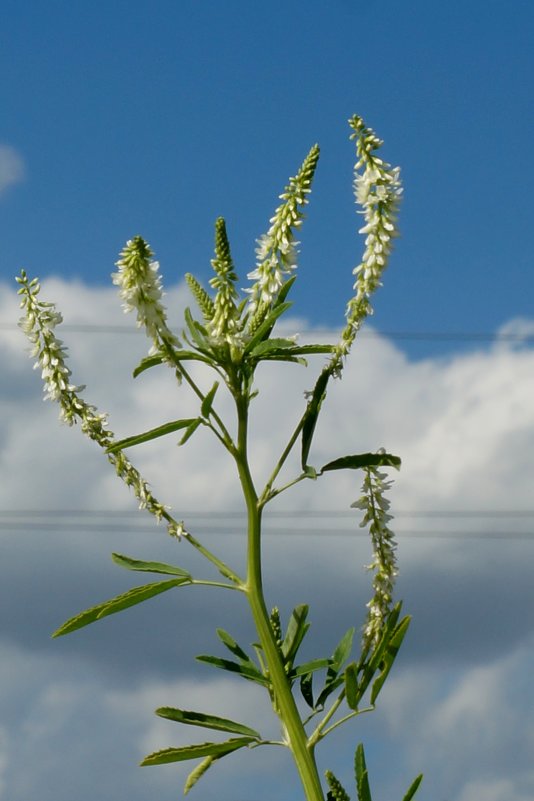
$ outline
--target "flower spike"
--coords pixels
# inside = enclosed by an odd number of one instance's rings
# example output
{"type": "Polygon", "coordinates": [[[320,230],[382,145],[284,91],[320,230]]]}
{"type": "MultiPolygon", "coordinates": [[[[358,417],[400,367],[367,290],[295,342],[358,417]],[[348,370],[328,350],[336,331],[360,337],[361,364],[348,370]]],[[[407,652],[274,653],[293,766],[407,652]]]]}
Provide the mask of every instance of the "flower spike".
{"type": "Polygon", "coordinates": [[[311,185],[319,157],[319,146],[313,145],[296,176],[291,178],[284,192],[279,196],[283,203],[279,205],[270,221],[271,225],[267,233],[257,240],[257,268],[248,274],[248,278],[255,281],[252,287],[246,291],[250,294],[248,312],[253,316],[260,304],[265,304],[266,310],[270,308],[284,282],[284,277],[297,268],[297,252],[296,247],[299,243],[294,240],[293,229],[300,227],[304,216],[300,208],[308,203],[307,195],[311,192],[311,185]]]}
{"type": "Polygon", "coordinates": [[[165,345],[179,347],[180,343],[167,325],[166,312],[161,300],[163,294],[158,262],[151,259],[154,255],[147,242],[139,236],[127,242],[116,264],[118,271],[112,274],[113,283],[119,287],[125,313],[136,310],[138,327],[144,326],[148,337],[153,341],[151,352],[156,352],[165,345]]]}
{"type": "Polygon", "coordinates": [[[237,280],[231,255],[226,229],[225,220],[220,216],[215,222],[215,257],[211,262],[215,275],[210,281],[210,285],[218,291],[214,303],[214,311],[213,316],[208,325],[209,330],[213,337],[225,340],[233,345],[239,332],[239,316],[236,303],[239,297],[234,285],[237,280]]]}

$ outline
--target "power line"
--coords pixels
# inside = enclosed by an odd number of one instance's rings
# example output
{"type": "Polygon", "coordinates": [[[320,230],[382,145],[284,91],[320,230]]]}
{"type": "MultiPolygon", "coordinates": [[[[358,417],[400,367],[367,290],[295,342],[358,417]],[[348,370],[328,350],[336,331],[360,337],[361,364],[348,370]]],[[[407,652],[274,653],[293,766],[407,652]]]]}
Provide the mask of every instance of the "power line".
{"type": "MultiPolygon", "coordinates": [[[[0,510],[0,531],[28,531],[46,533],[70,532],[75,534],[108,532],[117,533],[139,533],[153,531],[154,527],[136,511],[96,510],[0,510]]],[[[265,518],[265,535],[279,537],[367,537],[367,532],[359,528],[356,513],[333,510],[302,511],[291,510],[286,512],[275,512],[265,518]],[[302,526],[289,528],[272,522],[299,519],[311,519],[338,520],[350,518],[355,522],[351,527],[335,526],[316,527],[302,526]]],[[[397,536],[401,539],[409,538],[431,540],[442,539],[481,540],[525,540],[534,541],[534,531],[446,529],[408,529],[396,529],[397,536]]],[[[396,517],[427,519],[445,518],[462,520],[471,519],[534,519],[534,510],[417,510],[397,513],[396,517]]],[[[215,511],[207,512],[196,510],[182,513],[184,518],[211,533],[226,536],[241,534],[241,526],[231,525],[232,521],[245,522],[245,513],[238,511],[215,511]]]]}
{"type": "MultiPolygon", "coordinates": [[[[53,533],[68,532],[72,534],[86,534],[107,532],[112,533],[137,533],[152,532],[154,527],[149,525],[114,524],[62,523],[19,523],[0,523],[0,531],[25,532],[53,533]]],[[[515,540],[534,541],[534,531],[502,531],[434,530],[406,530],[398,529],[394,532],[399,540],[408,539],[440,540],[444,539],[465,540],[515,540]]],[[[296,529],[276,528],[265,526],[264,535],[284,538],[299,537],[328,538],[339,537],[346,538],[351,537],[367,539],[368,533],[357,526],[353,528],[318,528],[300,527],[296,529]]],[[[224,526],[219,523],[209,529],[208,533],[226,536],[242,535],[242,531],[234,527],[224,526]]]]}
{"type": "MultiPolygon", "coordinates": [[[[491,518],[508,519],[534,518],[534,509],[519,510],[515,509],[441,510],[437,509],[421,510],[401,510],[395,511],[394,518],[452,518],[456,519],[491,518]]],[[[91,518],[98,517],[119,518],[136,518],[140,516],[140,510],[110,510],[102,509],[98,510],[75,508],[71,509],[28,509],[0,510],[0,519],[22,517],[27,518],[72,517],[91,518]]],[[[268,511],[264,514],[269,518],[283,519],[288,518],[357,518],[357,513],[352,511],[321,509],[313,510],[304,510],[268,511]]],[[[228,510],[218,509],[212,510],[186,509],[179,512],[180,516],[191,518],[197,518],[210,520],[246,518],[246,510],[228,510]]]]}
{"type": "MultiPolygon", "coordinates": [[[[377,331],[364,329],[359,333],[359,337],[370,338],[386,337],[393,340],[451,342],[511,342],[534,343],[534,334],[526,334],[506,332],[498,333],[480,332],[444,331],[377,331]]],[[[144,333],[135,327],[122,325],[92,324],[62,324],[61,331],[75,333],[95,333],[129,335],[144,333]]],[[[306,337],[328,337],[337,336],[338,332],[328,329],[313,329],[305,333],[306,337]]],[[[15,323],[0,323],[0,330],[17,330],[19,326],[15,323]]],[[[180,333],[181,329],[173,329],[176,333],[180,333]]]]}

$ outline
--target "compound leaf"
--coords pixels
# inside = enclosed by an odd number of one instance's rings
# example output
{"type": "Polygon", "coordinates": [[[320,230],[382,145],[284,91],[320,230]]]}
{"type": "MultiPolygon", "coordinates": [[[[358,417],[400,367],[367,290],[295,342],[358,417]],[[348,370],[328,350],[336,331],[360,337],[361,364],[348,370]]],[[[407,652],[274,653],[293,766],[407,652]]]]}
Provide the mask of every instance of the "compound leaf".
{"type": "Polygon", "coordinates": [[[156,714],[160,717],[184,724],[208,728],[215,730],[238,734],[260,740],[262,736],[255,730],[247,726],[225,718],[192,711],[188,711],[170,707],[161,707],[156,710],[156,714]]]}
{"type": "Polygon", "coordinates": [[[140,444],[144,443],[188,427],[196,421],[196,418],[188,418],[174,421],[164,424],[141,434],[131,436],[114,443],[106,449],[106,452],[111,453],[140,444]]]}
{"type": "Polygon", "coordinates": [[[387,453],[366,453],[362,454],[350,455],[339,458],[323,466],[320,471],[321,474],[328,471],[346,469],[357,469],[369,467],[384,466],[392,466],[399,470],[401,463],[401,459],[394,455],[387,453]]]}
{"type": "Polygon", "coordinates": [[[58,637],[81,628],[105,617],[119,612],[173,588],[182,585],[191,583],[191,579],[189,575],[178,578],[149,584],[133,588],[126,592],[114,598],[99,604],[82,612],[68,620],[53,633],[52,637],[58,637]]]}
{"type": "Polygon", "coordinates": [[[144,758],[140,765],[145,766],[166,764],[176,762],[208,756],[215,757],[221,757],[247,745],[255,740],[249,737],[241,737],[218,743],[210,742],[180,747],[163,749],[153,753],[144,758]]]}
{"type": "Polygon", "coordinates": [[[192,579],[191,575],[185,570],[179,567],[160,562],[139,560],[117,553],[112,553],[112,560],[118,565],[126,569],[134,571],[158,573],[169,575],[174,575],[181,576],[192,579]]]}

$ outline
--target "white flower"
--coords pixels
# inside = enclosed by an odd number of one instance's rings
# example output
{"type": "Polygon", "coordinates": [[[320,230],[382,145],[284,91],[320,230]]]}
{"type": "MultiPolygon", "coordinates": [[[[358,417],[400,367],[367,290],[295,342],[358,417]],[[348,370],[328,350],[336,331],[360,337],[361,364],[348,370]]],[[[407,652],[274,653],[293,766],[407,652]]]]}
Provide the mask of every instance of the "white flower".
{"type": "Polygon", "coordinates": [[[170,330],[167,324],[165,309],[161,301],[163,294],[158,262],[151,260],[153,254],[148,245],[141,237],[138,236],[128,241],[117,262],[118,272],[112,274],[112,280],[120,289],[119,295],[124,302],[123,306],[125,313],[137,311],[137,326],[145,328],[147,335],[153,342],[152,352],[159,350],[164,343],[176,346],[180,344],[178,340],[170,330]]]}
{"type": "Polygon", "coordinates": [[[387,481],[387,475],[376,468],[370,467],[365,470],[365,477],[362,487],[362,496],[350,506],[365,511],[360,527],[368,526],[373,547],[373,560],[366,568],[375,573],[373,580],[374,595],[367,605],[368,611],[367,621],[364,628],[363,639],[364,646],[371,646],[379,640],[386,619],[391,609],[395,579],[398,574],[396,558],[396,544],[393,533],[388,525],[392,518],[389,512],[390,504],[383,494],[392,486],[392,481],[387,481]]]}
{"type": "Polygon", "coordinates": [[[253,286],[245,290],[250,296],[248,308],[251,319],[260,305],[268,309],[283,285],[285,277],[295,270],[297,265],[297,245],[300,243],[294,240],[293,229],[298,229],[302,223],[304,213],[299,209],[308,203],[307,195],[311,192],[311,184],[319,156],[319,149],[316,144],[310,151],[296,176],[291,178],[285,191],[278,197],[285,202],[279,205],[270,221],[271,225],[267,233],[262,235],[257,241],[256,256],[257,256],[256,269],[250,272],[247,277],[255,282],[253,286]]]}
{"type": "MultiPolygon", "coordinates": [[[[57,312],[52,304],[40,301],[38,297],[40,287],[37,279],[29,281],[24,271],[17,280],[20,285],[21,307],[25,313],[19,325],[32,343],[31,355],[38,358],[34,368],[41,369],[45,400],[58,401],[60,408],[60,418],[70,426],[79,421],[83,432],[105,449],[113,444],[114,434],[107,428],[108,422],[107,415],[99,413],[94,406],[87,403],[79,394],[85,387],[72,385],[69,381],[71,373],[66,364],[67,351],[62,342],[55,336],[54,329],[62,320],[61,314],[57,312]]],[[[167,521],[169,534],[179,538],[184,528],[170,516],[165,507],[154,498],[148,485],[121,451],[106,454],[121,479],[132,488],[141,508],[145,508],[160,521],[163,517],[167,521]]]]}

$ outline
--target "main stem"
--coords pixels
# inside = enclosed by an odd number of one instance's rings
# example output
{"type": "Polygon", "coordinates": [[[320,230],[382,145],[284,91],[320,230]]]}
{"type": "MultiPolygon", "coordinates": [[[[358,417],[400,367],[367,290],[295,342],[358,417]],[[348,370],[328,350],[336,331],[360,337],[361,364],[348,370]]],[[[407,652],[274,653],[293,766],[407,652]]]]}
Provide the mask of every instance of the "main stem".
{"type": "Polygon", "coordinates": [[[263,594],[261,552],[261,509],[250,471],[247,454],[248,406],[246,399],[242,397],[236,399],[238,415],[238,436],[236,460],[247,508],[248,520],[248,540],[246,592],[258,635],[268,667],[274,693],[275,706],[301,779],[307,801],[325,801],[313,752],[313,746],[309,746],[307,735],[297,708],[272,629],[263,594]]]}

